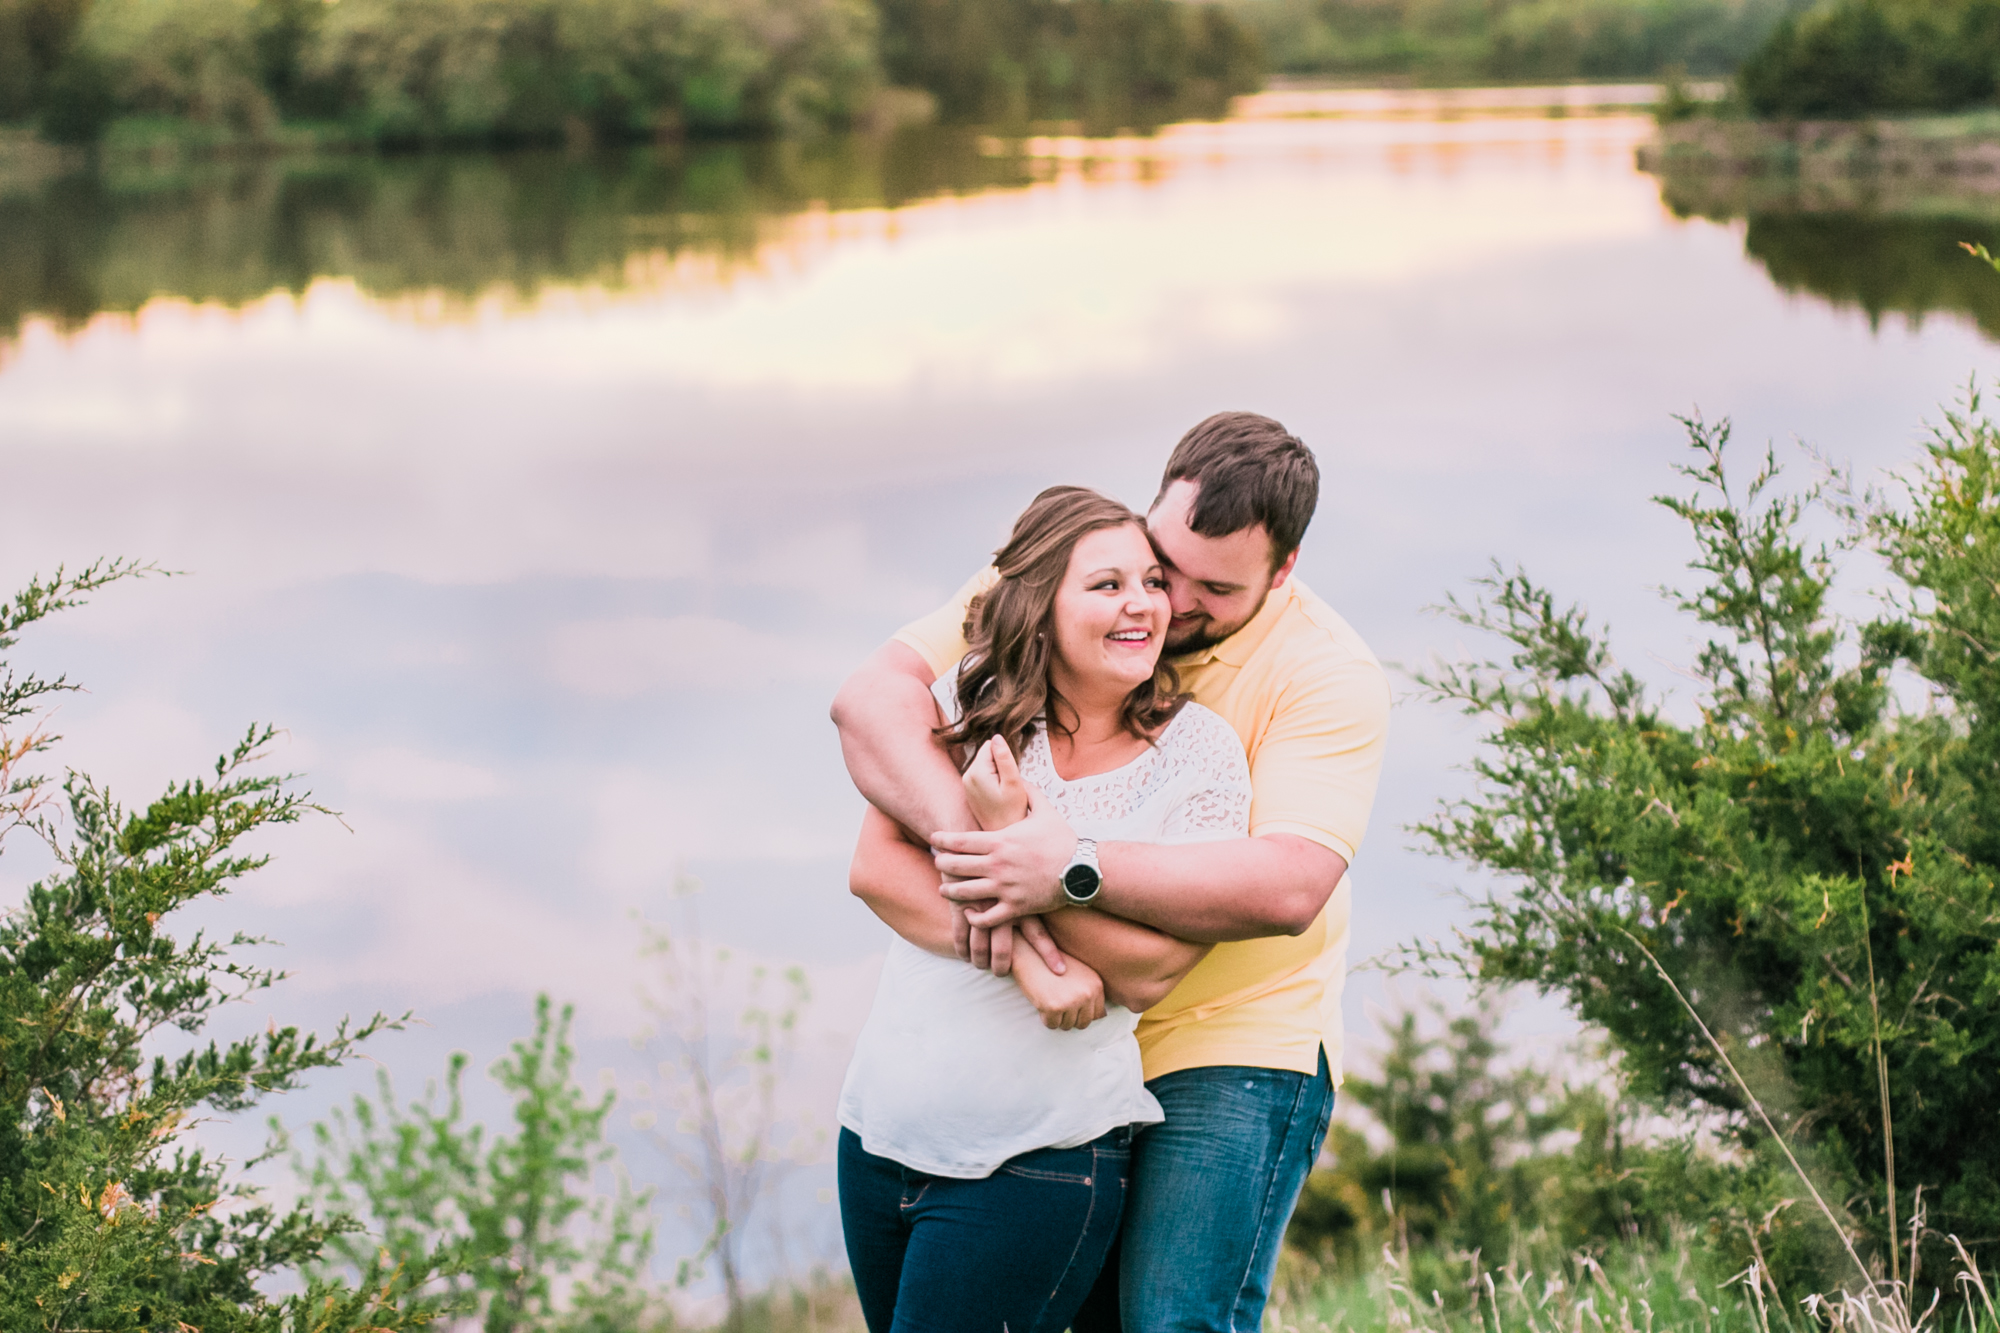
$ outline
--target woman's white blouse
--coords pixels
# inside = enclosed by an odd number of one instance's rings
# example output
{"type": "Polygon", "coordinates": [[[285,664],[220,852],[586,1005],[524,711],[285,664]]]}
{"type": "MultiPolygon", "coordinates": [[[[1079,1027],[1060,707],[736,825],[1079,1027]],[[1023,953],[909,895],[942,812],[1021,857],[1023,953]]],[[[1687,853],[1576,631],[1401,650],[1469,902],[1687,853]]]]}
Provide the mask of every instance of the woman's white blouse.
{"type": "MultiPolygon", "coordinates": [[[[1080,1146],[1121,1125],[1162,1121],[1160,1105],[1144,1087],[1134,1013],[1116,1005],[1084,1031],[1050,1031],[1012,978],[999,978],[955,959],[932,956],[898,938],[891,945],[874,1003],[843,1084],[837,1119],[871,1152],[928,1174],[961,1178],[984,1178],[1008,1159],[1039,1148],[1080,1146]]],[[[1252,793],[1243,748],[1234,731],[1215,712],[1186,703],[1146,753],[1119,769],[1066,782],[1055,773],[1045,733],[1038,733],[1019,760],[1022,777],[1045,793],[1079,836],[1104,841],[1172,843],[1234,838],[1246,835],[1252,793]]],[[[955,676],[946,676],[934,690],[948,716],[956,716],[955,676]]]]}

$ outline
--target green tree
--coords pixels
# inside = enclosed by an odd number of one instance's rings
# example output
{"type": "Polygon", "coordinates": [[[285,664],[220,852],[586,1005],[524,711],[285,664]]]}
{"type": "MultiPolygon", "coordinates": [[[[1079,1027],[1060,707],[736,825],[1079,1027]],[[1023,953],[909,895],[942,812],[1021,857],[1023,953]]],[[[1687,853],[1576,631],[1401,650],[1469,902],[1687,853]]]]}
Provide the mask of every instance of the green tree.
{"type": "MultiPolygon", "coordinates": [[[[1473,796],[1445,808],[1420,831],[1438,851],[1499,874],[1459,947],[1436,959],[1486,981],[1531,983],[1610,1036],[1631,1089],[1665,1106],[1717,1119],[1748,1155],[1741,1173],[1799,1200],[1771,1235],[1770,1266],[1817,1280],[1855,1274],[1841,1250],[1850,1243],[1883,1275],[1898,1279],[1918,1187],[1935,1239],[2000,1235],[2000,890],[1996,886],[2000,656],[2000,439],[1974,399],[1937,431],[1900,504],[1822,487],[1782,494],[1771,455],[1745,487],[1724,469],[1728,427],[1689,422],[1692,494],[1659,500],[1691,528],[1701,582],[1675,602],[1712,636],[1695,663],[1699,716],[1683,724],[1613,659],[1606,636],[1521,573],[1495,572],[1454,616],[1507,642],[1504,661],[1444,667],[1424,680],[1434,694],[1490,724],[1473,796]],[[1896,581],[1894,610],[1866,626],[1842,621],[1828,606],[1840,555],[1857,545],[1886,560],[1896,581]],[[1895,705],[1889,673],[1900,666],[1935,694],[1935,705],[1906,712],[1895,705]],[[1806,525],[1829,510],[1852,527],[1844,541],[1814,542],[1806,525]],[[1795,1151],[1833,1218],[1773,1162],[1795,1151]]],[[[1925,1277],[1950,1271],[1935,1252],[1923,1265],[1925,1277]]]]}
{"type": "Polygon", "coordinates": [[[2000,87],[2000,0],[1840,0],[1787,18],[1744,63],[1738,75],[1739,90],[1752,112],[1765,117],[1853,118],[1888,112],[1945,111],[1991,102],[2000,87]]]}
{"type": "MultiPolygon", "coordinates": [[[[1364,1111],[1388,1142],[1378,1150],[1362,1130],[1337,1122],[1328,1135],[1332,1164],[1311,1175],[1286,1238],[1289,1246],[1354,1274],[1386,1243],[1425,1268],[1446,1255],[1476,1253],[1500,1265],[1527,1244],[1561,1252],[1635,1238],[1647,1213],[1636,1170],[1650,1154],[1627,1143],[1632,1108],[1615,1102],[1595,1080],[1562,1081],[1530,1063],[1511,1060],[1495,1035],[1500,1015],[1489,997],[1479,996],[1467,1010],[1452,1015],[1437,1003],[1404,1010],[1384,1027],[1389,1040],[1377,1077],[1348,1076],[1341,1098],[1364,1111]]],[[[1606,1073],[1596,1061],[1585,1061],[1585,1069],[1606,1073]]]]}
{"type": "MultiPolygon", "coordinates": [[[[39,707],[72,684],[16,671],[0,657],[0,836],[25,833],[45,843],[54,865],[0,921],[0,1326],[10,1330],[205,1330],[403,1329],[425,1323],[430,1308],[411,1298],[430,1258],[412,1254],[409,1267],[362,1264],[357,1287],[316,1280],[291,1297],[270,1297],[259,1284],[308,1266],[344,1226],[301,1205],[280,1211],[190,1140],[188,1128],[201,1110],[238,1114],[316,1070],[338,1065],[369,1035],[397,1024],[380,1016],[322,1038],[287,1026],[233,1041],[200,1043],[198,1035],[222,1006],[271,987],[282,975],[241,959],[260,939],[173,934],[173,914],[191,903],[219,897],[267,860],[240,845],[260,829],[291,823],[316,807],[285,778],[255,772],[270,729],[255,727],[204,778],[178,783],[140,811],[128,811],[88,776],[71,772],[58,790],[28,766],[58,739],[36,725],[39,707]],[[198,1043],[179,1054],[161,1053],[179,1034],[198,1043]]],[[[12,647],[23,628],[142,568],[126,563],[103,563],[33,581],[0,609],[0,655],[12,647]]]]}
{"type": "Polygon", "coordinates": [[[512,1098],[513,1134],[488,1136],[485,1126],[466,1120],[462,1081],[469,1058],[453,1055],[441,1090],[433,1083],[422,1100],[402,1107],[385,1072],[375,1097],[356,1096],[350,1110],[314,1127],[315,1161],[294,1160],[313,1197],[329,1212],[353,1217],[358,1229],[333,1237],[327,1249],[349,1271],[366,1270],[381,1252],[414,1269],[433,1253],[449,1259],[427,1290],[456,1308],[474,1311],[485,1333],[631,1333],[672,1323],[646,1290],[652,1233],[645,1217],[648,1199],[621,1185],[612,1198],[592,1193],[592,1177],[616,1158],[602,1133],[615,1093],[592,1097],[575,1082],[570,1008],[556,1016],[546,994],[537,999],[535,1031],[492,1067],[492,1077],[512,1098]]]}
{"type": "Polygon", "coordinates": [[[320,22],[303,66],[308,78],[341,91],[343,112],[358,135],[393,142],[557,142],[583,134],[616,141],[682,133],[800,132],[842,127],[861,113],[876,86],[873,9],[863,0],[361,0],[344,0],[320,22]]]}
{"type": "Polygon", "coordinates": [[[882,64],[891,82],[931,90],[945,115],[956,120],[1017,121],[1031,117],[1080,117],[1098,128],[1157,121],[1181,107],[1214,113],[1228,95],[1251,91],[1263,83],[1263,56],[1254,34],[1231,12],[1217,6],[1168,0],[880,0],[882,64]]]}

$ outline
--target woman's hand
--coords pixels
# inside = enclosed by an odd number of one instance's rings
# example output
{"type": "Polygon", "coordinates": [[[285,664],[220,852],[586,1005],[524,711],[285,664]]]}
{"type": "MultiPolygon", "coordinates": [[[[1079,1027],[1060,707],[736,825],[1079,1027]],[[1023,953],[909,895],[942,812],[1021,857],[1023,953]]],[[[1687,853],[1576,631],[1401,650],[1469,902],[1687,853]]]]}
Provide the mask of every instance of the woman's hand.
{"type": "Polygon", "coordinates": [[[1015,954],[1013,976],[1022,991],[1042,1016],[1045,1026],[1053,1030],[1081,1030],[1106,1016],[1106,1006],[1103,981],[1097,972],[1074,958],[1066,959],[1066,971],[1061,975],[1054,974],[1034,949],[1022,949],[1015,954]]]}
{"type": "Polygon", "coordinates": [[[963,785],[969,805],[982,830],[992,831],[1017,822],[1027,814],[1029,802],[1028,786],[1021,777],[1015,759],[1004,737],[995,735],[982,745],[963,774],[963,785]]]}

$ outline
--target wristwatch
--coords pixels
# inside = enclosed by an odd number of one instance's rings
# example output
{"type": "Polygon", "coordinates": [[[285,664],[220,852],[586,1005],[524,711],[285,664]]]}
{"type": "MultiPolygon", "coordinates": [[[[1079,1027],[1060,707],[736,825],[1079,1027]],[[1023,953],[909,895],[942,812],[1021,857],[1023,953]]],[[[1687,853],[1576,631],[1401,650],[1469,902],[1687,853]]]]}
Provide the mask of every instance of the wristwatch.
{"type": "Polygon", "coordinates": [[[1081,906],[1090,904],[1100,892],[1102,877],[1095,840],[1079,837],[1073,856],[1060,875],[1059,884],[1069,904],[1081,906]]]}

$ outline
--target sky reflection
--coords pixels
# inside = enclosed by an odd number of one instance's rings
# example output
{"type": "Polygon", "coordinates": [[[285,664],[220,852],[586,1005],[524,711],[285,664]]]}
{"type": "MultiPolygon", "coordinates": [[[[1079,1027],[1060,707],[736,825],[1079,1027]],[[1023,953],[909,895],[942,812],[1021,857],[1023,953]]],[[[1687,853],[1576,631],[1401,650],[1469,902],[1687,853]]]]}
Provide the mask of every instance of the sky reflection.
{"type": "MultiPolygon", "coordinates": [[[[415,1006],[432,1026],[379,1043],[376,1054],[412,1088],[458,1046],[487,1061],[526,1025],[536,989],[578,1002],[589,1062],[633,1070],[638,913],[660,914],[678,872],[702,879],[705,928],[752,956],[810,965],[818,987],[802,1096],[830,1124],[831,1092],[868,993],[883,931],[844,892],[846,848],[860,808],[842,775],[825,704],[847,666],[975,569],[1034,490],[1059,480],[1094,485],[1143,506],[1174,438],[1209,411],[1240,406],[1280,416],[1319,451],[1329,482],[1300,570],[1392,662],[1461,650],[1455,630],[1421,613],[1492,558],[1521,563],[1617,624],[1629,663],[1662,683],[1695,651],[1649,587],[1676,580],[1687,550],[1646,496],[1675,487],[1679,411],[1734,415],[1746,444],[1798,436],[1869,471],[1908,460],[1922,421],[1992,354],[1963,316],[1904,326],[1779,290],[1744,253],[1741,225],[1675,218],[1631,161],[1637,117],[1444,119],[1285,119],[1175,128],[1148,141],[1039,140],[999,186],[760,213],[736,249],[610,244],[573,279],[397,286],[333,264],[290,291],[225,305],[164,298],[72,327],[28,317],[0,369],[0,472],[14,496],[0,546],[9,579],[110,553],[152,559],[191,576],[111,592],[27,637],[19,656],[91,686],[62,706],[63,760],[109,779],[132,800],[195,770],[257,718],[288,729],[277,759],[344,815],[284,832],[233,916],[284,941],[292,981],[268,1005],[290,1019],[415,1006]]],[[[1454,870],[1409,852],[1402,829],[1460,786],[1473,734],[1404,687],[1355,907],[1357,956],[1452,926],[1454,870]]],[[[347,1086],[331,1079],[282,1109],[296,1122],[347,1086]]],[[[1365,974],[1350,992],[1350,1029],[1385,983],[1365,974]]],[[[16,894],[32,863],[10,845],[0,894],[16,894]]]]}

